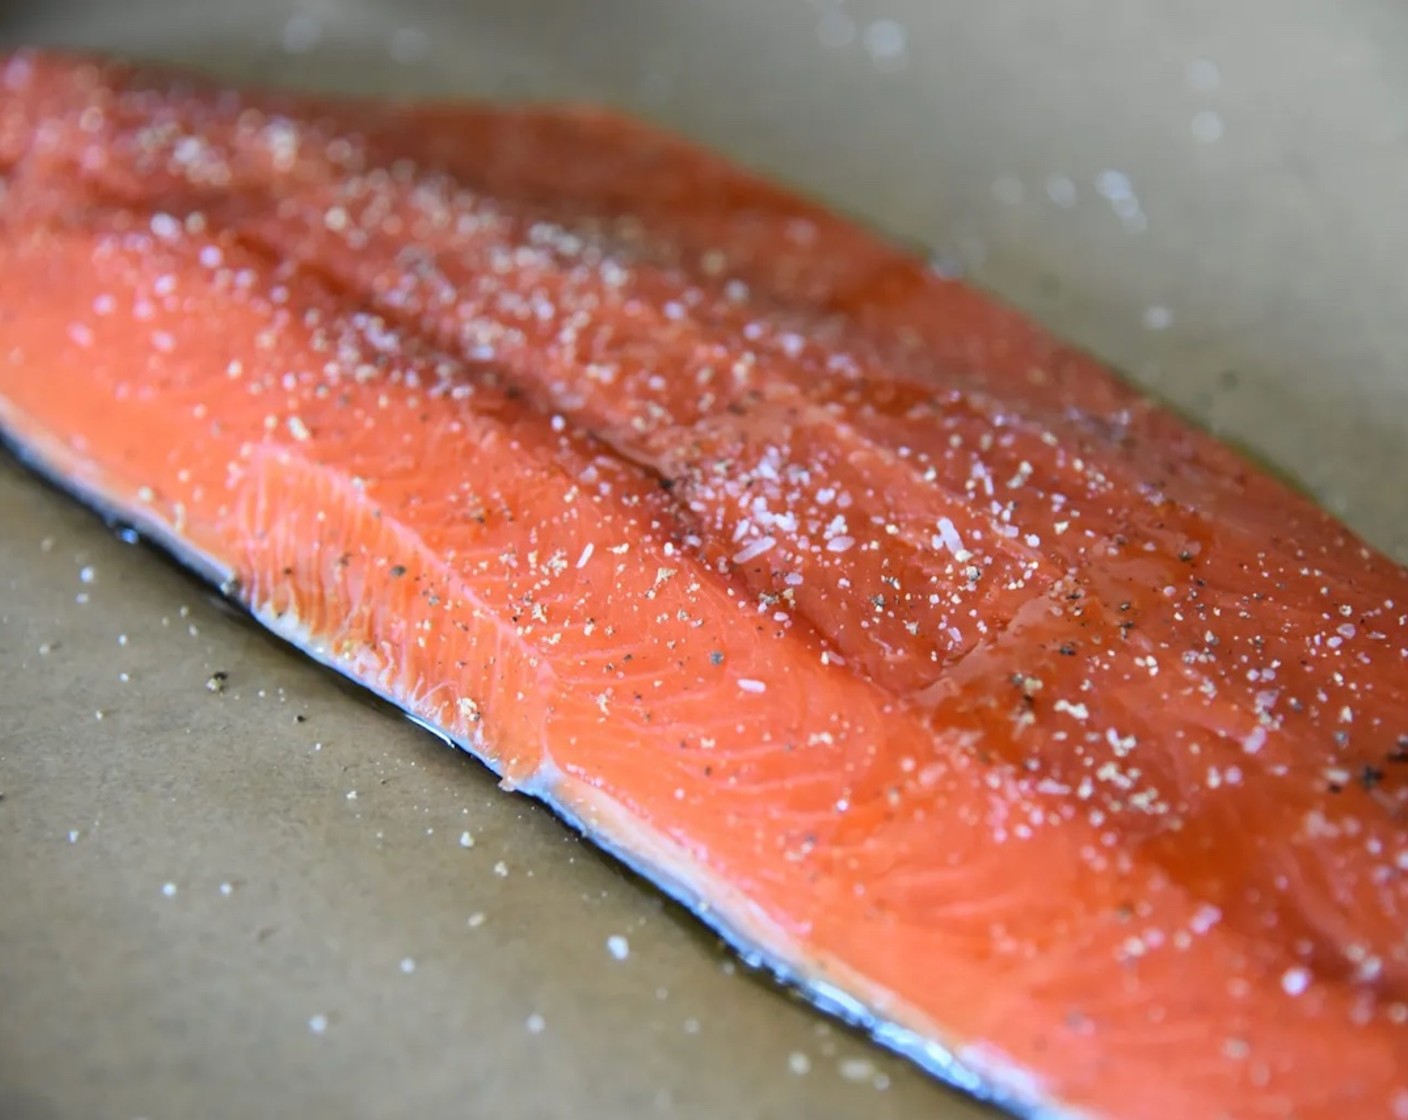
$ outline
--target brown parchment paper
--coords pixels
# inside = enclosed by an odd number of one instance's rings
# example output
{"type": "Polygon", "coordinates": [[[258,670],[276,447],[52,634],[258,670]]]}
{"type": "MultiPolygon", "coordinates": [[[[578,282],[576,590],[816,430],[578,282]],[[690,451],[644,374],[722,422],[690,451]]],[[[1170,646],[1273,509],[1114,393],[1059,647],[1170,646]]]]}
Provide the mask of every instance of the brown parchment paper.
{"type": "MultiPolygon", "coordinates": [[[[0,460],[0,1116],[175,1120],[257,1117],[979,1117],[981,1110],[736,967],[697,925],[524,799],[501,793],[483,770],[219,608],[204,590],[15,467],[0,460]]],[[[398,4],[385,0],[39,0],[0,7],[2,42],[64,44],[186,62],[234,77],[366,92],[595,98],[631,107],[788,180],[962,270],[1301,482],[1378,545],[1408,558],[1408,8],[1384,2],[1083,0],[710,0],[510,0],[398,4]]]]}

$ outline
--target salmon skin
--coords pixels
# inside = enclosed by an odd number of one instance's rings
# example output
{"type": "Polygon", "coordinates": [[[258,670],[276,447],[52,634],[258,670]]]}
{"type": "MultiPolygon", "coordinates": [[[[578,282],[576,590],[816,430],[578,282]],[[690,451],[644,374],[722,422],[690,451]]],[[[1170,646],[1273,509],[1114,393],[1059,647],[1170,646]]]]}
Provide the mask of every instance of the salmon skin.
{"type": "Polygon", "coordinates": [[[1408,1117],[1408,573],[1303,499],[1030,323],[836,217],[683,141],[595,108],[375,103],[224,89],[183,74],[85,57],[19,52],[0,62],[0,428],[28,462],[217,582],[267,627],[464,747],[684,902],[748,955],[940,1077],[1022,1115],[1102,1117],[1408,1117]]]}

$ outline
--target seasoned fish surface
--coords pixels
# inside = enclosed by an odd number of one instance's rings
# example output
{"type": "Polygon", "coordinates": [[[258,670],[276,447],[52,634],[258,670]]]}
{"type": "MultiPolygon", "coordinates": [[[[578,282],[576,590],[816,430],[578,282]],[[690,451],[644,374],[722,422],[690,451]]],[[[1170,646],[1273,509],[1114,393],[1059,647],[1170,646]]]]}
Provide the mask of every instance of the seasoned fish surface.
{"type": "Polygon", "coordinates": [[[270,629],[444,733],[689,904],[742,948],[943,1077],[1020,1112],[1101,1117],[1408,1117],[1408,574],[1298,495],[1015,314],[834,216],[683,141],[595,108],[385,104],[225,89],[185,75],[72,56],[18,53],[0,62],[0,429],[26,460],[216,579],[270,629]]]}

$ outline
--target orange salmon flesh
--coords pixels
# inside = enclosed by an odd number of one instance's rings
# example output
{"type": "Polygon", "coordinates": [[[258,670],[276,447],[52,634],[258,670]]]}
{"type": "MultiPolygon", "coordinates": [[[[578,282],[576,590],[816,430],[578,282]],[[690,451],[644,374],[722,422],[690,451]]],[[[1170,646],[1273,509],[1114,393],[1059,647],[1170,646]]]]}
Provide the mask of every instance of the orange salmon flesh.
{"type": "Polygon", "coordinates": [[[1312,504],[1018,315],[822,209],[682,140],[593,107],[386,103],[231,90],[188,75],[84,57],[23,52],[0,59],[0,430],[25,461],[217,582],[267,627],[456,742],[687,904],[743,951],[944,1079],[1026,1116],[1408,1119],[1408,574],[1312,504]]]}

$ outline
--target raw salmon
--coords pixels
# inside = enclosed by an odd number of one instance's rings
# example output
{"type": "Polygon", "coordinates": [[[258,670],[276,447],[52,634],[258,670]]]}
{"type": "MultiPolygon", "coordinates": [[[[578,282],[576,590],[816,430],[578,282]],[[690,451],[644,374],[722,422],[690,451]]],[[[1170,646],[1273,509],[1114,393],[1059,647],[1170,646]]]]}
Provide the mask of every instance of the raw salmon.
{"type": "Polygon", "coordinates": [[[1408,574],[1302,498],[1012,312],[821,209],[684,142],[597,108],[381,104],[222,89],[185,75],[80,57],[17,53],[0,63],[0,426],[26,461],[215,579],[265,625],[469,750],[690,906],[743,951],[945,1079],[1023,1114],[1100,1117],[1408,1117],[1408,574]]]}

